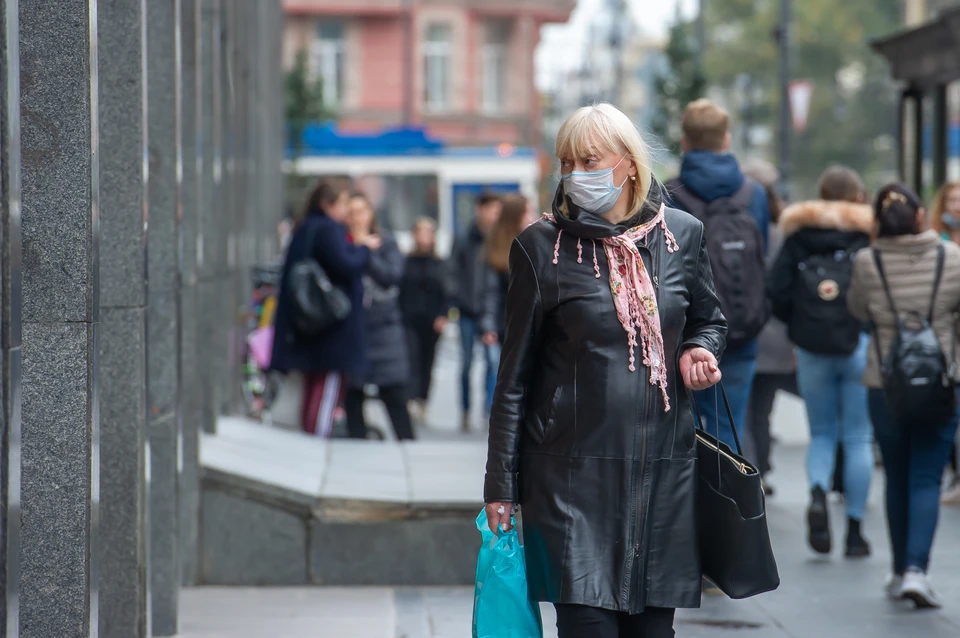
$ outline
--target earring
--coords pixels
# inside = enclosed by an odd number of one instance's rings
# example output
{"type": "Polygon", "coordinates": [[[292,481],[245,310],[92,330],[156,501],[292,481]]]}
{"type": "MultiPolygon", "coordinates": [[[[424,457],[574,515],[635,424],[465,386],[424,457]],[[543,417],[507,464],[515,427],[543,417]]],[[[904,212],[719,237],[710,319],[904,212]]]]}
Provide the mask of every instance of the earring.
{"type": "Polygon", "coordinates": [[[636,176],[631,176],[631,180],[635,182],[636,180],[636,176]]]}

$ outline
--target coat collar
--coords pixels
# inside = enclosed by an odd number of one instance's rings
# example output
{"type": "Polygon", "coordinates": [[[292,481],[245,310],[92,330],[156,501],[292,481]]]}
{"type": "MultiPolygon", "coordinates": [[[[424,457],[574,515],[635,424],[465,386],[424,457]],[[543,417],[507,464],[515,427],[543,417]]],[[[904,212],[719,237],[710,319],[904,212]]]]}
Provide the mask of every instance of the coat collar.
{"type": "Polygon", "coordinates": [[[936,231],[932,230],[927,230],[918,234],[904,235],[877,238],[873,245],[880,251],[888,250],[887,251],[911,254],[917,254],[924,253],[942,241],[936,231]]]}
{"type": "Polygon", "coordinates": [[[786,236],[807,228],[854,232],[871,233],[875,222],[873,210],[869,205],[846,202],[817,200],[796,203],[783,210],[779,223],[780,230],[786,236]]]}

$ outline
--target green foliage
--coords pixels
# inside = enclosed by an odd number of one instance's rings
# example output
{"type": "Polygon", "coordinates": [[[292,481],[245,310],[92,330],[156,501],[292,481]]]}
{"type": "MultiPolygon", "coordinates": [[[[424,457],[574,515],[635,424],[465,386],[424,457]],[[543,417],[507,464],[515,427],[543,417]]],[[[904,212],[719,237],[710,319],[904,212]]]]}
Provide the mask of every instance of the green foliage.
{"type": "Polygon", "coordinates": [[[294,157],[299,157],[302,151],[304,131],[309,124],[328,120],[334,118],[334,113],[325,107],[323,96],[323,85],[321,77],[314,80],[310,78],[306,51],[302,49],[298,52],[293,68],[285,74],[285,112],[290,146],[293,150],[294,157]]]}
{"type": "MultiPolygon", "coordinates": [[[[841,162],[859,171],[873,189],[890,176],[895,168],[896,91],[884,61],[869,48],[869,41],[902,28],[902,0],[792,0],[792,77],[813,81],[814,93],[805,133],[794,135],[791,147],[792,191],[797,197],[811,197],[819,174],[829,165],[841,162]]],[[[768,157],[776,157],[776,134],[779,124],[779,55],[776,35],[780,16],[780,0],[721,0],[705,2],[708,43],[704,60],[704,70],[711,95],[721,93],[737,127],[745,100],[740,93],[742,78],[748,76],[756,92],[751,99],[753,123],[771,131],[772,145],[764,151],[768,157]]],[[[688,42],[693,24],[675,25],[667,52],[672,76],[689,77],[688,60],[675,54],[688,42]]],[[[661,97],[662,117],[678,122],[675,107],[661,97]]]]}
{"type": "Polygon", "coordinates": [[[705,88],[705,81],[696,64],[696,45],[692,23],[678,22],[671,27],[669,41],[665,52],[669,69],[655,77],[654,87],[659,107],[651,128],[671,153],[679,156],[681,139],[680,123],[684,109],[688,103],[703,96],[705,88]]]}

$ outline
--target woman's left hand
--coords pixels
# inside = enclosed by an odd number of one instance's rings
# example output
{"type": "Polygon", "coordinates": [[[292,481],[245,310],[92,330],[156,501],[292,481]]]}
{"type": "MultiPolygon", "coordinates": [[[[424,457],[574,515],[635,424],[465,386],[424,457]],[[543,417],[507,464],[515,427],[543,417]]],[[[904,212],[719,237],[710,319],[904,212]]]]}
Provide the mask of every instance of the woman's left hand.
{"type": "Polygon", "coordinates": [[[696,391],[707,389],[720,382],[722,377],[717,360],[713,354],[704,348],[697,347],[684,351],[679,363],[680,371],[685,385],[688,389],[696,391]]]}

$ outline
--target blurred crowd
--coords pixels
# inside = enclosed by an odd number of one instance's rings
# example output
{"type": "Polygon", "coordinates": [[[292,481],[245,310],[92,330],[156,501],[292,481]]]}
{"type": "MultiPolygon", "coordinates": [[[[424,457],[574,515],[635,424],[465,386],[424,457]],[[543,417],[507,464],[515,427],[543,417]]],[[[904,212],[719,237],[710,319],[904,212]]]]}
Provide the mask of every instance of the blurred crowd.
{"type": "Polygon", "coordinates": [[[485,393],[480,399],[489,413],[499,360],[499,345],[504,329],[504,300],[508,283],[508,260],[511,243],[537,216],[527,198],[517,192],[501,195],[485,192],[477,197],[473,222],[456,241],[448,259],[438,256],[436,223],[426,216],[414,222],[412,250],[403,255],[395,239],[381,229],[369,198],[346,178],[324,178],[316,184],[297,223],[284,227],[286,258],[279,280],[279,297],[271,329],[272,353],[257,365],[282,373],[299,372],[304,379],[300,426],[307,433],[324,437],[334,436],[340,421],[346,436],[363,439],[378,435],[366,423],[364,403],[372,397],[384,403],[397,440],[415,439],[417,426],[425,423],[438,342],[454,316],[461,346],[461,430],[471,431],[472,405],[471,371],[479,354],[484,367],[485,393]],[[297,291],[283,287],[295,265],[309,259],[317,260],[330,284],[347,294],[349,312],[330,328],[311,336],[299,334],[290,316],[297,312],[297,291]]]}
{"type": "MultiPolygon", "coordinates": [[[[730,402],[730,414],[718,414],[713,390],[694,393],[703,423],[719,429],[720,439],[734,449],[734,427],[764,479],[764,492],[773,496],[770,418],[778,392],[793,393],[806,403],[811,441],[807,459],[810,500],[806,523],[810,548],[822,554],[833,551],[828,501],[831,491],[842,494],[846,509],[845,556],[862,557],[872,553],[862,524],[875,464],[882,464],[887,480],[886,505],[895,565],[888,592],[909,591],[919,606],[939,606],[926,578],[940,501],[960,506],[960,473],[957,469],[957,337],[960,296],[960,182],[946,183],[928,204],[903,184],[889,184],[871,197],[858,173],[843,166],[826,166],[816,191],[807,201],[782,201],[777,168],[763,161],[741,163],[729,152],[731,135],[728,113],[706,99],[689,104],[682,121],[684,155],[679,175],[662,186],[665,204],[691,213],[705,224],[704,239],[729,334],[719,366],[730,402]],[[918,387],[904,389],[904,377],[916,385],[918,369],[932,378],[926,399],[917,405],[918,387]]],[[[484,193],[477,197],[473,221],[456,240],[448,260],[438,257],[435,221],[425,217],[416,222],[408,255],[381,227],[368,197],[345,179],[324,178],[313,189],[297,222],[286,230],[286,259],[279,277],[279,298],[259,327],[272,323],[272,353],[260,365],[282,373],[297,372],[305,378],[301,414],[302,431],[319,437],[333,436],[341,419],[348,437],[369,438],[364,403],[374,397],[384,403],[397,439],[413,439],[426,417],[438,340],[454,319],[461,348],[460,427],[469,432],[474,401],[491,410],[506,319],[504,307],[510,280],[510,254],[515,238],[539,218],[524,195],[484,193]],[[297,318],[313,305],[330,324],[315,334],[302,334],[297,318]],[[292,273],[305,261],[319,266],[315,291],[300,290],[292,273]],[[472,397],[471,369],[484,367],[484,396],[472,397]]]]}

